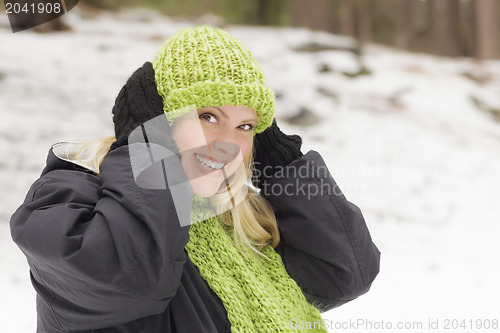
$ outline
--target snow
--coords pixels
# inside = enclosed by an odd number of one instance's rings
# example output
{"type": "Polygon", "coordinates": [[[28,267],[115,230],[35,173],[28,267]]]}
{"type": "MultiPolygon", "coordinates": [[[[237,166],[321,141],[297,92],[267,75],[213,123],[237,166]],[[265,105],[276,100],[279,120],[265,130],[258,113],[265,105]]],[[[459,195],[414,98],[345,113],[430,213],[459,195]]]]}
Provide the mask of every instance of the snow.
{"type": "MultiPolygon", "coordinates": [[[[228,31],[243,40],[263,66],[269,85],[278,92],[277,118],[283,131],[303,136],[303,150],[315,149],[321,153],[347,198],[362,209],[373,238],[382,253],[381,271],[367,295],[322,315],[334,327],[331,332],[364,331],[384,331],[389,323],[421,322],[424,327],[418,331],[430,331],[429,322],[438,320],[442,331],[445,319],[499,319],[500,299],[500,275],[498,255],[500,251],[500,207],[497,203],[500,193],[500,123],[474,105],[472,95],[491,108],[500,109],[500,60],[478,63],[468,59],[454,59],[408,53],[377,45],[369,45],[364,50],[363,63],[372,73],[352,79],[343,74],[359,71],[360,63],[353,53],[345,51],[297,52],[292,49],[309,42],[350,47],[353,41],[342,37],[300,29],[227,26],[228,31]],[[286,123],[286,118],[297,113],[303,106],[320,118],[320,123],[307,128],[286,123]],[[486,78],[482,84],[467,78],[464,72],[486,78]],[[327,64],[331,71],[318,73],[321,64],[327,64]],[[359,326],[344,326],[355,321],[359,326]]],[[[174,20],[146,10],[131,10],[116,14],[104,12],[90,14],[76,8],[64,17],[74,31],[41,35],[30,31],[12,34],[5,15],[0,15],[0,154],[5,157],[0,162],[0,293],[0,321],[3,332],[34,333],[36,325],[34,295],[25,258],[10,238],[8,223],[10,216],[21,203],[30,185],[42,171],[49,145],[60,140],[83,139],[112,134],[111,109],[115,98],[128,76],[145,61],[151,61],[156,50],[166,38],[191,22],[174,20]]],[[[475,331],[472,326],[460,331],[475,331]]]]}

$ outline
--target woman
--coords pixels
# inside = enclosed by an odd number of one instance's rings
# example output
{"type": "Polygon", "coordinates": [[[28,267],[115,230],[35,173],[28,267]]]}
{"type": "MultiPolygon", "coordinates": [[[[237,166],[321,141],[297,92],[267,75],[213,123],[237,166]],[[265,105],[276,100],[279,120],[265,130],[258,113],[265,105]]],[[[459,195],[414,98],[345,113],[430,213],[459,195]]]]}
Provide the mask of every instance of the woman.
{"type": "Polygon", "coordinates": [[[184,29],[168,40],[158,51],[152,64],[147,62],[131,76],[117,97],[113,112],[115,137],[84,144],[56,144],[49,152],[46,167],[11,220],[12,237],[28,258],[33,284],[37,292],[38,332],[148,332],[295,332],[301,329],[310,332],[326,332],[320,313],[347,302],[368,291],[379,269],[379,252],[372,242],[360,211],[341,194],[319,154],[314,150],[302,155],[300,137],[284,135],[274,122],[274,94],[265,84],[261,68],[251,54],[239,41],[222,30],[210,27],[184,29]],[[250,177],[261,190],[251,187],[250,177]]]}

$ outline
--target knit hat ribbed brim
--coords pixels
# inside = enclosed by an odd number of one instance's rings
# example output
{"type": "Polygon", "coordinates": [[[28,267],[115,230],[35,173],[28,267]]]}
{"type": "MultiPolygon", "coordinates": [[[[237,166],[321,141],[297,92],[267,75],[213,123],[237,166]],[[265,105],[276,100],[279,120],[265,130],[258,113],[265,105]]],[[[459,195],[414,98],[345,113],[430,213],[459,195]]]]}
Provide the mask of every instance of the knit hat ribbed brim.
{"type": "Polygon", "coordinates": [[[180,31],[165,42],[158,51],[153,61],[153,65],[158,92],[163,101],[164,111],[170,119],[180,116],[190,105],[198,109],[204,107],[232,105],[236,106],[243,105],[255,110],[259,118],[259,122],[255,129],[255,133],[259,133],[265,130],[272,122],[275,110],[275,96],[273,91],[266,85],[262,69],[251,53],[240,41],[223,30],[208,26],[203,26],[195,28],[187,28],[180,31]]]}

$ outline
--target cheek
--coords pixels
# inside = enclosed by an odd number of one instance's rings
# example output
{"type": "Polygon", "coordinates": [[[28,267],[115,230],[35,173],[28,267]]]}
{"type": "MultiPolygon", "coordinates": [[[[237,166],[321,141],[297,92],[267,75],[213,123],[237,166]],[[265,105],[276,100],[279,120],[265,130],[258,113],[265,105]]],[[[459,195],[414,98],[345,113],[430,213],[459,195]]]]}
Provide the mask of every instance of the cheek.
{"type": "Polygon", "coordinates": [[[244,159],[249,155],[252,145],[253,140],[253,136],[249,136],[238,140],[238,144],[241,150],[242,155],[244,159]]]}
{"type": "Polygon", "coordinates": [[[202,129],[199,123],[181,123],[174,127],[172,134],[172,137],[175,141],[180,151],[184,151],[206,145],[206,139],[202,129]]]}

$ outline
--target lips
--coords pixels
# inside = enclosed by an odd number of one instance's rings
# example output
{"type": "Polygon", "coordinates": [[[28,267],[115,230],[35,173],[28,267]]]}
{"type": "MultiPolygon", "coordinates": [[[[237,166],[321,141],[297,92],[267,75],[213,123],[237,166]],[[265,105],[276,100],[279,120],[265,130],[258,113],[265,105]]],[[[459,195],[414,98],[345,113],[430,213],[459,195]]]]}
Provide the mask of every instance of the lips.
{"type": "Polygon", "coordinates": [[[198,162],[204,166],[215,170],[219,170],[223,167],[225,163],[212,160],[196,153],[194,153],[194,155],[198,162]]]}

